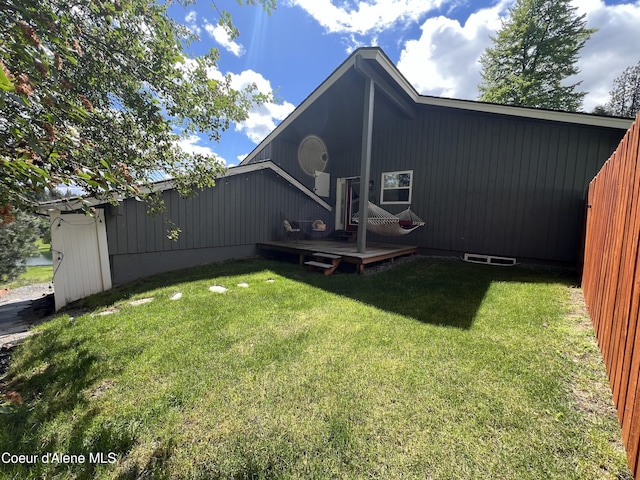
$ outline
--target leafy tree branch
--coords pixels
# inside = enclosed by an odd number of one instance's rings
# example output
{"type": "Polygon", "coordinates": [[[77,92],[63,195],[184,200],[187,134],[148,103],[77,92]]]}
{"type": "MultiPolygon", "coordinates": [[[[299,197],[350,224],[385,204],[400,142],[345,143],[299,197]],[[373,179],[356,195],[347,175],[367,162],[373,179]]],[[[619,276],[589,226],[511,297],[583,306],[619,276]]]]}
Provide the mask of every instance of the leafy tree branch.
{"type": "MultiPolygon", "coordinates": [[[[225,170],[218,158],[190,154],[181,150],[177,143],[181,135],[202,131],[215,141],[231,124],[246,119],[250,106],[272,100],[272,95],[259,92],[254,84],[240,90],[232,88],[230,76],[212,78],[211,72],[217,72],[218,50],[212,50],[199,57],[189,57],[184,49],[198,37],[170,17],[166,11],[174,4],[190,5],[191,1],[119,0],[0,0],[0,115],[0,205],[26,210],[34,204],[36,195],[62,184],[76,186],[98,199],[114,203],[123,196],[140,196],[158,171],[175,178],[183,193],[214,185],[215,177],[225,170]]],[[[275,8],[275,0],[247,0],[246,5],[260,5],[270,13],[275,8]]],[[[220,9],[220,21],[232,30],[231,16],[220,9]]]]}

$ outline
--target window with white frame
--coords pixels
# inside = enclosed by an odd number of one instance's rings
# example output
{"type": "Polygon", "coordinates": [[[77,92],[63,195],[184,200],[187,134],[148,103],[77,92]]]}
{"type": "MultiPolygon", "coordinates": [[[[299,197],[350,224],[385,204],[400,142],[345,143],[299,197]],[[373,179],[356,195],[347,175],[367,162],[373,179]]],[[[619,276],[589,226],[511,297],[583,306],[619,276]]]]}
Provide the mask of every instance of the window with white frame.
{"type": "Polygon", "coordinates": [[[382,173],[380,204],[411,204],[413,171],[411,170],[406,171],[386,172],[382,173]]]}

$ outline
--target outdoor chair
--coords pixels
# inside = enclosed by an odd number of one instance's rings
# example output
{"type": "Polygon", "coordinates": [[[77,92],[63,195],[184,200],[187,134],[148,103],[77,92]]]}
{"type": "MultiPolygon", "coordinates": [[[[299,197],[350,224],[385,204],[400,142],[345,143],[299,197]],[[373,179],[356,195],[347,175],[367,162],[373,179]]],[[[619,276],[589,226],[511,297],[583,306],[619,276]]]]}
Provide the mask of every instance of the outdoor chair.
{"type": "Polygon", "coordinates": [[[287,240],[296,240],[301,238],[301,229],[296,226],[298,225],[292,224],[281,212],[281,218],[287,240]]]}

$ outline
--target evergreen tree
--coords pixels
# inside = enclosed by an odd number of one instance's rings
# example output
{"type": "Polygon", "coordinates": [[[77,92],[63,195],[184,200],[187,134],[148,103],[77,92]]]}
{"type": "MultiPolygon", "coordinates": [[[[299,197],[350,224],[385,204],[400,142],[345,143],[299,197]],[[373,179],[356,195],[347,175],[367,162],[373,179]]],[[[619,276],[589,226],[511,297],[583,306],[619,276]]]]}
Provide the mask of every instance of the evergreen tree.
{"type": "Polygon", "coordinates": [[[486,50],[481,59],[483,81],[479,86],[481,101],[522,106],[571,111],[580,110],[585,93],[575,91],[579,83],[567,84],[565,79],[580,72],[576,66],[579,52],[594,30],[586,28],[585,15],[576,15],[576,8],[571,6],[570,0],[517,0],[515,5],[509,9],[509,13],[496,37],[491,37],[494,43],[486,50]]]}
{"type": "Polygon", "coordinates": [[[634,66],[629,67],[623,71],[621,75],[614,80],[612,91],[610,93],[610,99],[604,108],[611,115],[624,117],[635,118],[640,110],[640,61],[634,66]]]}
{"type": "Polygon", "coordinates": [[[0,221],[0,270],[0,282],[2,283],[14,280],[18,275],[26,270],[26,266],[25,262],[26,258],[36,254],[38,250],[35,243],[39,236],[39,231],[40,219],[35,216],[21,212],[5,214],[0,221]]]}

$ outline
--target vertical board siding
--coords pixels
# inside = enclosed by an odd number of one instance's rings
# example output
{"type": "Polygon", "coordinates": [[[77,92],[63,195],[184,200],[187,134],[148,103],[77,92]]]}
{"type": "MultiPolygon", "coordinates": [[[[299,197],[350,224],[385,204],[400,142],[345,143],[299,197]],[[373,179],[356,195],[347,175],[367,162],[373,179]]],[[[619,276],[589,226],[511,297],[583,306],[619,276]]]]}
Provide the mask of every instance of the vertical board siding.
{"type": "MultiPolygon", "coordinates": [[[[408,119],[401,116],[377,116],[374,123],[371,177],[374,181],[375,197],[379,203],[381,173],[387,171],[414,170],[414,182],[411,208],[426,222],[426,226],[402,237],[384,237],[372,234],[370,240],[392,243],[409,243],[431,251],[475,253],[570,263],[578,262],[581,239],[584,196],[588,181],[593,177],[621,139],[623,132],[610,129],[457,110],[442,107],[420,106],[415,119],[408,119]]],[[[331,172],[333,178],[358,175],[359,156],[343,155],[346,163],[331,172]]],[[[408,205],[380,205],[393,214],[405,209],[408,205]]]]}
{"type": "MultiPolygon", "coordinates": [[[[219,179],[215,187],[201,191],[188,198],[183,198],[174,189],[162,192],[167,211],[152,218],[146,213],[145,204],[128,198],[116,208],[112,208],[107,218],[107,232],[110,255],[142,255],[161,252],[176,252],[181,251],[254,245],[258,242],[284,238],[280,215],[281,212],[291,219],[323,219],[326,223],[334,214],[326,211],[272,171],[261,170],[251,173],[219,179]],[[168,238],[168,230],[173,225],[181,230],[177,242],[168,238]]],[[[114,278],[125,278],[122,272],[112,271],[114,278]]],[[[136,268],[133,262],[127,268],[136,268]]],[[[201,261],[206,264],[206,257],[201,261]]]]}
{"type": "Polygon", "coordinates": [[[606,368],[619,418],[630,467],[636,478],[640,476],[639,448],[640,440],[640,396],[638,380],[640,373],[640,335],[637,335],[640,300],[640,257],[639,253],[640,225],[640,122],[638,117],[612,155],[589,185],[582,287],[606,368]]]}

